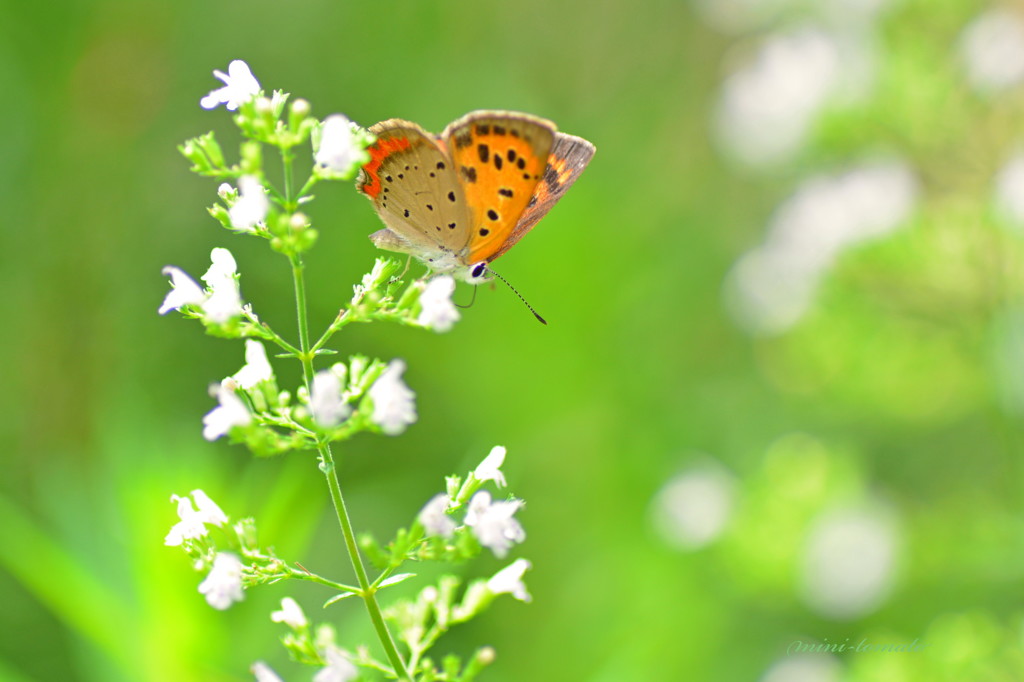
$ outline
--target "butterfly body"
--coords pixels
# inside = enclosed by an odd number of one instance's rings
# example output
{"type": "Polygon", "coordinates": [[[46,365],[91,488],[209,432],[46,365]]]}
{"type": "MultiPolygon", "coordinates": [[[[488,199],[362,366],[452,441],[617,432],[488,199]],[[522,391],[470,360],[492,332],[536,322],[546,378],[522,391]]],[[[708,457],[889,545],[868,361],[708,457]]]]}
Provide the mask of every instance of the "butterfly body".
{"type": "Polygon", "coordinates": [[[369,197],[386,227],[370,236],[376,247],[413,256],[435,273],[449,273],[467,282],[479,281],[488,264],[511,248],[544,216],[582,172],[594,154],[594,145],[581,138],[559,133],[552,122],[522,113],[499,111],[475,111],[450,124],[440,135],[432,135],[413,123],[397,119],[384,120],[369,129],[378,139],[369,149],[371,160],[363,166],[357,182],[358,189],[369,197]]]}

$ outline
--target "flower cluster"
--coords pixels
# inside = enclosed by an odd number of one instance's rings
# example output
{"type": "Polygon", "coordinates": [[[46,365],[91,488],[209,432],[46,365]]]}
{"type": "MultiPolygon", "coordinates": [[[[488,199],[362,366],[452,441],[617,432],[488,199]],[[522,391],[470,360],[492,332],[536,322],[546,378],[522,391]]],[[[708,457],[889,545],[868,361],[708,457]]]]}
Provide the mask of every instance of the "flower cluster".
{"type": "MultiPolygon", "coordinates": [[[[361,667],[379,671],[391,679],[470,681],[494,659],[493,648],[481,647],[463,664],[457,656],[445,656],[442,669],[423,655],[450,626],[474,618],[500,593],[528,602],[531,598],[522,580],[531,563],[519,558],[488,579],[473,580],[462,590],[460,580],[445,575],[413,600],[398,600],[382,610],[375,595],[415,575],[396,571],[409,560],[465,561],[486,550],[503,559],[526,535],[515,515],[524,505],[519,499],[496,499],[480,487],[489,482],[503,489],[505,448],[496,446],[466,478],[448,476],[446,492],[436,495],[385,549],[368,536],[355,538],[342,498],[330,444],[366,431],[396,437],[417,421],[416,396],[405,382],[406,362],[353,355],[317,369],[315,363],[332,352],[327,346],[335,334],[355,322],[389,321],[442,333],[451,330],[460,317],[452,298],[456,281],[445,275],[406,283],[401,262],[380,258],[354,288],[352,296],[318,337],[309,334],[302,257],[318,240],[309,216],[299,210],[313,199],[312,188],[322,181],[350,180],[370,158],[367,150],[374,137],[340,113],[313,119],[309,103],[275,90],[268,97],[246,62],[234,60],[225,72],[213,71],[223,85],[199,100],[204,109],[225,106],[243,135],[238,162],[230,164],[212,132],[188,140],[178,148],[196,173],[218,180],[217,199],[207,212],[234,237],[265,239],[272,250],[288,258],[297,303],[298,339],[290,340],[258,317],[252,303],[242,301],[238,264],[228,248],[214,248],[201,284],[176,265],[163,268],[172,286],[157,310],[162,316],[173,310],[200,322],[211,336],[244,340],[244,365],[208,387],[217,404],[202,418],[202,436],[210,442],[225,437],[261,457],[296,450],[315,450],[320,471],[326,476],[347,548],[358,545],[382,573],[371,583],[365,572],[357,571],[358,585],[343,584],[284,561],[257,544],[255,523],[249,518],[234,522],[200,489],[187,496],[172,495],[179,519],[164,538],[167,545],[180,547],[203,577],[197,590],[214,609],[223,610],[243,600],[247,588],[288,579],[309,581],[335,590],[325,607],[356,596],[364,602],[388,660],[375,660],[365,647],[341,647],[330,624],[312,624],[296,601],[286,597],[270,618],[289,629],[282,642],[295,661],[318,667],[313,682],[344,682],[358,678],[361,667]],[[295,390],[281,390],[274,365],[281,359],[300,361],[303,380],[295,390]],[[283,178],[277,182],[262,163],[265,147],[280,151],[283,178]],[[305,181],[296,172],[296,163],[309,169],[305,181]],[[390,635],[387,624],[400,629],[397,638],[390,635]],[[405,657],[393,642],[403,642],[405,657]]],[[[250,668],[257,681],[272,682],[282,679],[260,660],[250,668]]],[[[364,559],[356,552],[351,559],[359,566],[364,559]]]]}

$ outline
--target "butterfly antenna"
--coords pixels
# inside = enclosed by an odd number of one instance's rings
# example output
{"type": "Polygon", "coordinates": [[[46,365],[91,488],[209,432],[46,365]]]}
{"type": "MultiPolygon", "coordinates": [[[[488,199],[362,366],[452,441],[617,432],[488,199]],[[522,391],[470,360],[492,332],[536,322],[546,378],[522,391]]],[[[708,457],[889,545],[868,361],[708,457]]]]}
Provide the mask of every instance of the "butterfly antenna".
{"type": "Polygon", "coordinates": [[[492,269],[488,267],[486,271],[493,275],[507,286],[534,315],[538,321],[545,325],[548,325],[546,321],[516,289],[506,280],[492,269]]]}

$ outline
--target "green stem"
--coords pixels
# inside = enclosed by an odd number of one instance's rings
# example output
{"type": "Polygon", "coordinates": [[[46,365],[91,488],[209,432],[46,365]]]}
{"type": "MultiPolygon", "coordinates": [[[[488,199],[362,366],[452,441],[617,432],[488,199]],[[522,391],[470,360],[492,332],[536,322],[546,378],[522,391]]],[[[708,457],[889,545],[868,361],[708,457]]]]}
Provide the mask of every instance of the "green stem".
{"type": "Polygon", "coordinates": [[[296,206],[292,198],[292,191],[293,171],[292,166],[294,155],[290,149],[282,149],[281,152],[283,165],[284,185],[284,191],[285,197],[284,208],[286,212],[291,213],[296,210],[296,206]]]}
{"type": "MultiPolygon", "coordinates": [[[[329,444],[321,442],[318,447],[321,463],[320,467],[325,476],[343,535],[346,547],[360,587],[360,595],[363,599],[373,625],[398,678],[404,680],[412,680],[383,618],[383,614],[375,598],[376,588],[371,585],[361,558],[352,525],[345,504],[329,444]]],[[[306,389],[310,392],[314,373],[312,360],[315,354],[310,347],[304,277],[304,265],[300,255],[294,253],[290,255],[296,300],[301,352],[298,356],[302,364],[306,389]]],[[[286,170],[291,164],[286,162],[286,170]]]]}

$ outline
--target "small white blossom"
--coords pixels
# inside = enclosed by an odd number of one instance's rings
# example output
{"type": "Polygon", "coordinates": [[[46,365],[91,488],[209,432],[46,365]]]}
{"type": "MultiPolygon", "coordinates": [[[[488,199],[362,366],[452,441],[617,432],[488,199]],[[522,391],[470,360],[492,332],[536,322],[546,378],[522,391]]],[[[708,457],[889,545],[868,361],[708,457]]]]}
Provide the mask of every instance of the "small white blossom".
{"type": "Polygon", "coordinates": [[[283,682],[282,678],[275,673],[267,664],[261,661],[257,661],[250,667],[250,671],[254,674],[256,682],[283,682]]]}
{"type": "Polygon", "coordinates": [[[388,264],[387,260],[382,258],[377,258],[371,271],[363,276],[361,282],[353,287],[354,294],[352,300],[353,304],[357,303],[360,298],[368,291],[376,287],[383,281],[385,270],[388,264]]]}
{"type": "Polygon", "coordinates": [[[322,428],[331,428],[337,425],[350,415],[351,409],[343,399],[341,379],[332,370],[322,370],[313,376],[309,406],[314,422],[322,428]]]}
{"type": "Polygon", "coordinates": [[[180,521],[170,531],[165,538],[165,545],[172,546],[177,546],[187,539],[195,539],[207,534],[206,524],[220,526],[227,523],[228,519],[221,509],[200,489],[191,491],[192,499],[171,494],[171,503],[177,503],[177,511],[180,521]],[[193,507],[193,498],[199,510],[193,507]]]}
{"type": "Polygon", "coordinates": [[[340,174],[346,175],[351,171],[353,166],[362,162],[364,157],[363,150],[358,142],[355,125],[344,116],[339,114],[334,114],[326,118],[323,122],[320,134],[320,144],[315,156],[316,163],[340,174]]]}
{"type": "Polygon", "coordinates": [[[529,602],[532,598],[522,581],[522,577],[526,570],[531,569],[531,563],[525,559],[517,559],[513,563],[501,570],[487,581],[487,587],[494,595],[506,593],[512,594],[514,598],[524,602],[529,602]]]}
{"type": "Polygon", "coordinates": [[[213,607],[219,610],[226,610],[232,603],[243,600],[242,575],[243,565],[236,555],[224,552],[219,552],[215,556],[213,565],[207,577],[199,586],[198,591],[205,596],[208,603],[213,607]]]}
{"type": "Polygon", "coordinates": [[[472,527],[474,534],[482,545],[490,549],[499,558],[505,557],[512,545],[524,541],[526,536],[524,529],[513,516],[523,504],[522,500],[497,501],[492,503],[490,494],[485,490],[476,493],[470,501],[465,520],[466,525],[472,527]]]}
{"type": "Polygon", "coordinates": [[[261,342],[248,338],[245,343],[245,352],[246,364],[232,376],[240,387],[247,390],[251,389],[261,382],[274,379],[273,370],[268,360],[265,348],[261,342]]]}
{"type": "Polygon", "coordinates": [[[217,192],[218,196],[222,199],[227,199],[235,191],[233,187],[228,183],[225,182],[218,186],[217,192]]]}
{"type": "Polygon", "coordinates": [[[283,623],[294,629],[304,628],[308,626],[308,621],[303,611],[296,601],[290,597],[286,597],[281,600],[281,610],[272,612],[271,619],[274,622],[283,623]]]}
{"type": "Polygon", "coordinates": [[[233,257],[227,249],[215,248],[211,253],[212,265],[202,277],[208,288],[204,291],[189,275],[179,268],[170,265],[163,269],[163,275],[171,277],[172,287],[158,311],[162,315],[171,310],[176,310],[186,305],[196,305],[201,308],[204,318],[208,322],[223,323],[240,314],[242,310],[240,293],[236,276],[236,265],[233,257]]]}
{"type": "Polygon", "coordinates": [[[327,666],[316,673],[312,682],[350,682],[358,677],[358,670],[349,659],[343,650],[335,646],[329,646],[323,654],[327,661],[327,666]]]}
{"type": "Polygon", "coordinates": [[[374,407],[371,420],[382,428],[383,432],[388,435],[397,435],[403,432],[406,426],[415,422],[417,418],[414,400],[415,395],[402,381],[401,376],[405,369],[404,361],[396,359],[391,362],[388,367],[376,381],[368,392],[374,407]]]}
{"type": "Polygon", "coordinates": [[[219,405],[204,416],[203,421],[204,426],[203,437],[207,440],[212,441],[230,432],[234,426],[245,426],[251,423],[252,417],[244,402],[236,395],[229,382],[225,381],[218,385],[216,394],[218,399],[219,405]]]}
{"type": "Polygon", "coordinates": [[[457,524],[445,513],[450,503],[450,497],[446,494],[442,493],[433,497],[423,508],[417,517],[419,521],[425,528],[427,535],[448,538],[452,538],[457,524]]]}
{"type": "Polygon", "coordinates": [[[223,323],[241,314],[242,310],[240,291],[236,276],[237,272],[237,266],[234,258],[228,249],[218,247],[211,250],[211,258],[212,264],[202,278],[209,288],[209,296],[202,306],[207,319],[212,322],[223,323]]]}
{"type": "Polygon", "coordinates": [[[495,446],[488,455],[474,471],[473,474],[476,479],[481,482],[493,480],[498,487],[506,487],[506,480],[503,473],[499,470],[504,461],[507,452],[505,447],[501,446],[495,446]]]}
{"type": "Polygon", "coordinates": [[[460,315],[451,300],[455,287],[455,281],[451,276],[443,275],[430,280],[421,294],[419,300],[421,307],[421,311],[417,319],[418,323],[437,332],[445,332],[451,329],[454,323],[460,319],[460,315]]]}
{"type": "Polygon", "coordinates": [[[171,278],[172,288],[165,298],[158,311],[161,316],[172,310],[177,310],[186,305],[202,305],[206,300],[206,295],[203,290],[189,275],[179,268],[172,266],[168,266],[162,269],[162,274],[171,278]]]}
{"type": "Polygon", "coordinates": [[[212,73],[224,83],[224,87],[212,91],[200,100],[200,105],[205,109],[212,109],[224,103],[229,111],[234,111],[242,104],[261,91],[261,86],[255,78],[246,62],[239,60],[233,60],[229,65],[227,74],[215,69],[212,73]]]}
{"type": "Polygon", "coordinates": [[[232,226],[238,229],[251,231],[266,218],[270,205],[264,188],[254,176],[245,175],[239,178],[239,197],[229,209],[229,216],[232,226]]]}

